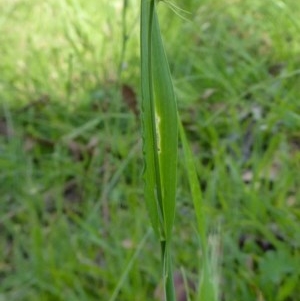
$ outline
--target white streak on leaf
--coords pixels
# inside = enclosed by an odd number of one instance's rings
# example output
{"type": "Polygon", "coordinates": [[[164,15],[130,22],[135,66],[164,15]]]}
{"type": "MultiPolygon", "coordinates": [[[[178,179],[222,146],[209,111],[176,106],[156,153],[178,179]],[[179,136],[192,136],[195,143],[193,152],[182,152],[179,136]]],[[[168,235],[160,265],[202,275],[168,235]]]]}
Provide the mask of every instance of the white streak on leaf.
{"type": "Polygon", "coordinates": [[[160,124],[161,120],[160,116],[157,112],[156,110],[155,113],[155,124],[156,132],[157,146],[157,150],[159,154],[161,151],[161,141],[160,128],[160,124]]]}

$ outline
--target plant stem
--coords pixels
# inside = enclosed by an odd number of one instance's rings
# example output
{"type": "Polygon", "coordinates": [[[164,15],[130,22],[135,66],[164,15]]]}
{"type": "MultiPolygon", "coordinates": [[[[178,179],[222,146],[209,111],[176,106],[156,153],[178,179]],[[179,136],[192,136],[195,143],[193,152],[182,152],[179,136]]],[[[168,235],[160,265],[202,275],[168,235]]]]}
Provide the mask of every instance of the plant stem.
{"type": "Polygon", "coordinates": [[[176,301],[176,297],[174,283],[173,273],[172,260],[170,255],[169,244],[165,241],[161,241],[162,262],[163,268],[163,280],[164,286],[165,300],[168,301],[176,301]]]}

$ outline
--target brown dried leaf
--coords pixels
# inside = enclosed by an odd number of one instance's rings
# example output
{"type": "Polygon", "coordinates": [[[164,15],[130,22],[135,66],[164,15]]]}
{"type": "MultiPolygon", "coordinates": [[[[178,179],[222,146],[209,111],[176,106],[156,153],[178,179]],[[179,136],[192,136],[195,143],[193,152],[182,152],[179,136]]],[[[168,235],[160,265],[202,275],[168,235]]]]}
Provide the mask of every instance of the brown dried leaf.
{"type": "Polygon", "coordinates": [[[125,249],[132,249],[134,248],[134,244],[132,240],[130,239],[124,239],[122,242],[122,247],[125,249]]]}
{"type": "Polygon", "coordinates": [[[275,77],[276,76],[280,75],[280,74],[283,70],[285,68],[285,64],[282,62],[278,62],[280,63],[276,63],[270,66],[269,66],[268,70],[269,74],[270,74],[275,77]]]}
{"type": "Polygon", "coordinates": [[[208,90],[207,88],[201,96],[202,99],[205,100],[209,99],[214,93],[215,95],[216,89],[212,88],[208,88],[208,90]]]}
{"type": "Polygon", "coordinates": [[[36,144],[36,140],[34,139],[30,136],[26,136],[23,144],[23,148],[25,152],[31,152],[34,148],[36,144]]]}
{"type": "Polygon", "coordinates": [[[92,136],[87,145],[87,149],[90,150],[94,149],[98,144],[99,140],[97,136],[92,136]]]}
{"type": "Polygon", "coordinates": [[[243,172],[242,178],[245,183],[250,183],[253,179],[253,172],[251,170],[247,170],[243,172]]]}
{"type": "Polygon", "coordinates": [[[8,138],[12,137],[14,133],[13,134],[13,129],[10,127],[8,125],[5,119],[1,118],[0,121],[0,135],[6,137],[4,138],[8,138]]]}
{"type": "Polygon", "coordinates": [[[70,202],[75,203],[79,203],[82,199],[82,195],[81,190],[76,180],[74,179],[72,179],[67,182],[66,182],[63,193],[65,199],[70,202]]]}
{"type": "Polygon", "coordinates": [[[75,141],[71,140],[72,141],[69,141],[67,146],[68,146],[69,151],[75,161],[81,161],[83,158],[85,150],[85,146],[75,141]]]}
{"type": "Polygon", "coordinates": [[[91,137],[86,147],[86,150],[91,157],[96,156],[99,152],[99,147],[98,149],[99,141],[99,140],[97,136],[92,136],[94,137],[91,137]]]}
{"type": "Polygon", "coordinates": [[[137,97],[135,91],[128,85],[127,84],[123,84],[122,87],[122,97],[124,101],[132,112],[136,115],[134,116],[138,116],[139,114],[137,103],[137,97]]]}
{"type": "Polygon", "coordinates": [[[41,137],[37,137],[30,135],[26,135],[24,139],[23,146],[24,151],[27,152],[31,152],[37,145],[42,146],[46,148],[53,148],[55,144],[55,142],[46,138],[41,137]]]}

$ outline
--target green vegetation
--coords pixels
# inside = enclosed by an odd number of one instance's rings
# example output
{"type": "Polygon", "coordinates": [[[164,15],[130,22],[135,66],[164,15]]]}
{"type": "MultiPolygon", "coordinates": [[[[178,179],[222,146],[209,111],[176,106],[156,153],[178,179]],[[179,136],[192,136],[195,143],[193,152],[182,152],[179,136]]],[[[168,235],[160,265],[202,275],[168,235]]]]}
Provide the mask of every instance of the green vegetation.
{"type": "MultiPolygon", "coordinates": [[[[140,2],[135,0],[122,1],[66,0],[54,1],[22,0],[0,0],[0,235],[0,300],[44,301],[139,300],[161,300],[161,255],[157,241],[151,230],[143,192],[143,165],[140,121],[137,114],[141,97],[140,87],[139,26],[140,2]]],[[[234,300],[297,301],[300,294],[300,175],[300,89],[300,49],[299,28],[300,2],[292,0],[273,1],[245,0],[178,0],[175,6],[162,1],[158,5],[159,21],[177,98],[178,110],[192,151],[201,189],[208,236],[208,248],[216,270],[220,300],[234,300]]],[[[183,147],[179,144],[176,212],[171,245],[177,295],[184,288],[189,291],[190,300],[195,300],[195,289],[199,280],[199,264],[202,260],[201,237],[190,193],[183,147]]]]}
{"type": "Polygon", "coordinates": [[[142,110],[141,115],[143,130],[144,183],[145,201],[156,237],[161,247],[162,276],[164,289],[165,300],[171,301],[176,300],[173,277],[172,256],[172,236],[176,204],[178,144],[177,105],[171,76],[161,36],[159,23],[157,13],[157,5],[156,1],[142,0],[141,5],[140,42],[141,40],[141,74],[142,110]]]}

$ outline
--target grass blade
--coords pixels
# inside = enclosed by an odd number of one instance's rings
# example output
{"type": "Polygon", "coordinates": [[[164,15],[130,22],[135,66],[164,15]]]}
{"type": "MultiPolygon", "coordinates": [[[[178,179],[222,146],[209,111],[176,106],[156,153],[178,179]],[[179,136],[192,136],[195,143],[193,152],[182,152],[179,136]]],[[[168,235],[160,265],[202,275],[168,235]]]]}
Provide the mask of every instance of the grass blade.
{"type": "Polygon", "coordinates": [[[141,62],[142,84],[142,105],[143,135],[145,166],[145,192],[146,202],[155,232],[164,240],[171,237],[171,233],[174,220],[175,210],[176,179],[178,131],[177,126],[177,109],[173,86],[168,64],[162,42],[158,20],[154,1],[142,1],[141,34],[141,62]]]}
{"type": "Polygon", "coordinates": [[[189,146],[185,132],[182,124],[178,116],[179,129],[180,137],[183,147],[186,170],[187,170],[188,179],[191,191],[194,208],[196,215],[197,224],[198,228],[198,232],[200,236],[203,258],[201,281],[198,290],[198,295],[197,300],[202,301],[216,301],[217,299],[215,288],[215,284],[213,283],[212,270],[208,253],[208,245],[207,238],[206,221],[204,212],[204,208],[203,199],[194,162],[193,155],[189,146]]]}
{"type": "Polygon", "coordinates": [[[152,82],[150,70],[151,70],[151,59],[150,55],[151,51],[150,46],[151,39],[150,28],[150,2],[146,0],[142,0],[141,11],[141,37],[140,35],[141,43],[141,80],[142,102],[142,115],[143,137],[143,155],[145,164],[144,175],[145,187],[144,185],[145,195],[145,199],[147,208],[154,231],[158,237],[160,234],[160,219],[159,217],[160,211],[156,197],[156,184],[155,161],[155,144],[156,140],[155,135],[155,129],[153,113],[154,109],[152,90],[152,82]]]}
{"type": "Polygon", "coordinates": [[[170,243],[175,213],[176,182],[177,166],[178,128],[177,130],[177,106],[171,76],[161,36],[155,1],[142,0],[141,15],[141,67],[142,89],[142,111],[143,133],[143,149],[145,164],[144,178],[145,182],[145,195],[146,203],[154,230],[161,242],[164,288],[165,286],[165,298],[170,301],[175,300],[175,296],[172,269],[170,250],[170,243]]]}
{"type": "Polygon", "coordinates": [[[110,301],[115,301],[118,296],[119,293],[133,265],[145,244],[149,236],[150,232],[151,231],[147,231],[147,232],[137,247],[136,251],[135,252],[130,260],[127,265],[123,273],[120,278],[118,283],[114,290],[112,295],[109,300],[110,301]]]}
{"type": "Polygon", "coordinates": [[[152,75],[155,106],[156,135],[158,151],[158,158],[161,180],[161,191],[165,231],[168,238],[170,238],[173,224],[174,223],[176,188],[177,160],[178,137],[177,120],[177,108],[173,85],[169,68],[161,37],[157,14],[154,9],[153,18],[152,41],[152,75]]]}

